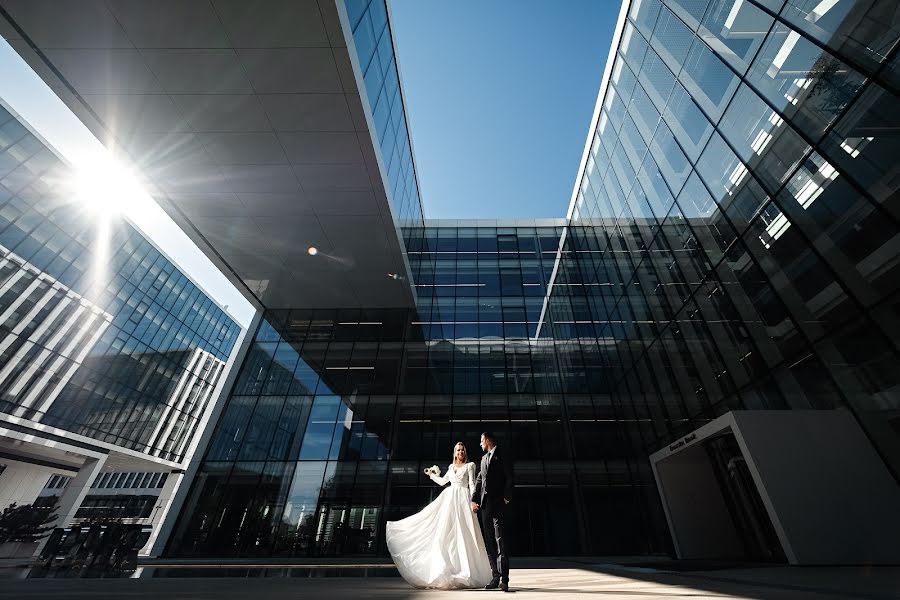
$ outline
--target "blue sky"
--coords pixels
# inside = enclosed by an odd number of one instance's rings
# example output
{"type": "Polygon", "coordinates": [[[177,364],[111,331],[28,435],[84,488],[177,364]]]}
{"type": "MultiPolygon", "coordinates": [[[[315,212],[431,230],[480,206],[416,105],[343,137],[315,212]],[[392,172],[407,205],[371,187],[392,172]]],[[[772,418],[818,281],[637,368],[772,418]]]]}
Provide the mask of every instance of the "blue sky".
{"type": "Polygon", "coordinates": [[[390,0],[393,32],[426,218],[515,218],[564,217],[569,204],[620,5],[614,0],[529,0],[455,1],[390,0]]]}

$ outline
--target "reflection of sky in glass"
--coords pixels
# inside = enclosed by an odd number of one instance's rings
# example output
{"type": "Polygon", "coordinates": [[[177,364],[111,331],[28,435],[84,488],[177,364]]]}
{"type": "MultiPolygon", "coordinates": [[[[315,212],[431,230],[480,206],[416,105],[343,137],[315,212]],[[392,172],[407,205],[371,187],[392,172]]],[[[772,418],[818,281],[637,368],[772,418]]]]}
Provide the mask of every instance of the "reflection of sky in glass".
{"type": "Polygon", "coordinates": [[[297,464],[286,501],[285,509],[281,520],[296,529],[307,519],[313,518],[318,502],[327,463],[323,462],[303,462],[297,464]]]}
{"type": "Polygon", "coordinates": [[[395,215],[401,226],[423,225],[423,213],[408,132],[406,118],[385,2],[384,0],[352,0],[344,3],[352,31],[358,62],[364,78],[364,86],[375,129],[374,137],[379,147],[387,179],[385,187],[395,215]]]}

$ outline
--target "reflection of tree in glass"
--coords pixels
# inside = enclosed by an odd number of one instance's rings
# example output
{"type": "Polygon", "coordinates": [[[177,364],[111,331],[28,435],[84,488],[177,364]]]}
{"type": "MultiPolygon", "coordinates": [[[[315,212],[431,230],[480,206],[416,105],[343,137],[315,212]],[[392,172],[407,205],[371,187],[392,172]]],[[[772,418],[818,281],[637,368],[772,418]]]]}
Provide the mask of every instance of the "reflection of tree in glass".
{"type": "Polygon", "coordinates": [[[38,541],[49,534],[54,528],[50,526],[56,519],[56,504],[48,506],[34,506],[30,504],[19,506],[14,502],[0,512],[0,543],[14,542],[33,543],[38,541]]]}
{"type": "Polygon", "coordinates": [[[859,77],[853,77],[854,72],[847,66],[829,55],[821,54],[809,70],[810,78],[815,78],[807,98],[810,100],[819,99],[815,102],[821,111],[834,116],[826,120],[830,123],[841,112],[861,86],[863,79],[859,77]]]}

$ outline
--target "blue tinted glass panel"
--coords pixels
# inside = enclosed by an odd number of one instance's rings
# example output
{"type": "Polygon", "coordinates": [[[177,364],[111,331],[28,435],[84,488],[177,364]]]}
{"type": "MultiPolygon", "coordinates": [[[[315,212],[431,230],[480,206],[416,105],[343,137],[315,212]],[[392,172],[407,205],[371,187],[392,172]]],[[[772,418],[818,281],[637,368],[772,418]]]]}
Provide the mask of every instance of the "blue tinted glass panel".
{"type": "Polygon", "coordinates": [[[687,24],[691,28],[695,31],[703,18],[710,0],[665,0],[665,4],[687,24]]]}
{"type": "Polygon", "coordinates": [[[645,39],[630,24],[626,24],[620,45],[620,52],[633,71],[636,72],[640,70],[645,55],[648,49],[648,45],[645,39]]]}
{"type": "Polygon", "coordinates": [[[674,73],[678,73],[682,67],[695,37],[691,30],[676,16],[668,9],[664,7],[660,12],[651,40],[651,45],[674,73]]]}
{"type": "Polygon", "coordinates": [[[696,40],[692,47],[685,64],[681,81],[687,90],[711,119],[715,121],[720,117],[738,84],[738,79],[702,41],[696,40]]]}
{"type": "Polygon", "coordinates": [[[742,0],[712,0],[699,31],[701,38],[722,58],[739,72],[744,74],[761,45],[774,21],[772,17],[748,1],[742,0]]]}
{"type": "Polygon", "coordinates": [[[677,83],[671,95],[663,117],[691,160],[696,160],[713,131],[713,127],[695,101],[680,83],[677,83]]]}
{"type": "Polygon", "coordinates": [[[639,80],[650,97],[659,110],[663,110],[675,83],[675,79],[671,71],[659,57],[653,49],[648,49],[643,66],[638,75],[639,80]]]}
{"type": "Polygon", "coordinates": [[[629,12],[629,16],[636,26],[645,36],[649,37],[652,32],[661,8],[661,3],[657,0],[634,0],[631,4],[629,12]]]}

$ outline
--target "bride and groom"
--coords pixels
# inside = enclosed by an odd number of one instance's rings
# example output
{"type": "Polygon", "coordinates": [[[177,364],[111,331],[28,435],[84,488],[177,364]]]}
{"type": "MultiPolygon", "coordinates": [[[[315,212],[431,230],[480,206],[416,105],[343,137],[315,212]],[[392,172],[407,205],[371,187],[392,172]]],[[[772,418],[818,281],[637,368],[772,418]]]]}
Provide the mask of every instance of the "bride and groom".
{"type": "Polygon", "coordinates": [[[486,432],[481,435],[480,445],[484,453],[476,473],[475,462],[469,462],[465,446],[462,442],[455,444],[452,461],[443,477],[426,468],[425,473],[438,485],[451,485],[421,511],[407,518],[386,524],[386,542],[397,568],[404,579],[415,587],[449,589],[481,587],[508,591],[509,563],[504,532],[506,510],[512,495],[512,465],[495,442],[493,434],[486,432]]]}

